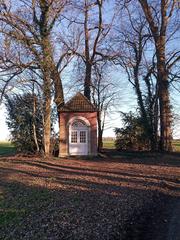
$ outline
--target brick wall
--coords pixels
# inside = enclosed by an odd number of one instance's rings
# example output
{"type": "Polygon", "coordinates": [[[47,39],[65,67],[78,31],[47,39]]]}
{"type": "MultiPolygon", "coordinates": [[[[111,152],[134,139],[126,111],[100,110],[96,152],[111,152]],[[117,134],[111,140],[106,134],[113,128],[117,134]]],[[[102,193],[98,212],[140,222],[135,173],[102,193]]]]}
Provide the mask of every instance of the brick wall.
{"type": "Polygon", "coordinates": [[[76,117],[83,117],[87,119],[89,121],[90,125],[90,137],[89,135],[90,141],[90,148],[89,155],[97,155],[97,112],[73,112],[75,113],[69,112],[65,112],[60,114],[60,155],[61,157],[69,155],[68,150],[69,132],[68,123],[71,118],[76,117]]]}

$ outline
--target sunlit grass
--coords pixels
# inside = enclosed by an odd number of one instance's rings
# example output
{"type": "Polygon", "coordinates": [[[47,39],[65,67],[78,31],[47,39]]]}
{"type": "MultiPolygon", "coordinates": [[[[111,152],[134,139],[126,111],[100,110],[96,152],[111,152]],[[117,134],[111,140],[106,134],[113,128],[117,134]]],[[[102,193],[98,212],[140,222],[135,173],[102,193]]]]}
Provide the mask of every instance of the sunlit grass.
{"type": "Polygon", "coordinates": [[[103,148],[108,149],[115,149],[114,140],[104,140],[103,143],[103,148]]]}
{"type": "MultiPolygon", "coordinates": [[[[104,140],[103,143],[103,148],[108,149],[115,149],[115,146],[114,142],[115,144],[114,140],[104,140]]],[[[180,152],[180,140],[173,140],[173,150],[176,152],[180,152]]]]}
{"type": "Polygon", "coordinates": [[[173,143],[173,149],[178,152],[180,152],[180,140],[174,140],[173,143]]]}
{"type": "MultiPolygon", "coordinates": [[[[16,153],[16,149],[15,148],[11,142],[0,142],[0,156],[3,156],[12,155],[16,153]]],[[[115,149],[114,140],[104,140],[103,143],[103,148],[108,149],[115,149]]],[[[173,140],[173,150],[177,152],[180,152],[180,140],[173,140]]]]}
{"type": "Polygon", "coordinates": [[[10,142],[0,142],[0,155],[2,156],[6,155],[10,155],[15,154],[16,150],[12,143],[10,142]]]}

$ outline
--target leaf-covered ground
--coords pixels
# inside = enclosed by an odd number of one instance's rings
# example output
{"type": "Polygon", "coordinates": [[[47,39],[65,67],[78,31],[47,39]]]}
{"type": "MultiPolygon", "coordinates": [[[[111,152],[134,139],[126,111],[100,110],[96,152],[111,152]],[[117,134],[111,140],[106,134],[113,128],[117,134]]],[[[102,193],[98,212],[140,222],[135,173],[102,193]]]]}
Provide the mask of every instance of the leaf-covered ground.
{"type": "Polygon", "coordinates": [[[179,168],[180,156],[176,154],[163,156],[159,154],[131,154],[119,155],[108,153],[99,158],[85,159],[44,159],[33,157],[27,157],[17,156],[0,158],[0,239],[25,240],[46,240],[62,240],[66,239],[79,240],[122,240],[126,239],[139,240],[160,240],[179,239],[178,230],[179,196],[179,180],[180,175],[179,168]]]}

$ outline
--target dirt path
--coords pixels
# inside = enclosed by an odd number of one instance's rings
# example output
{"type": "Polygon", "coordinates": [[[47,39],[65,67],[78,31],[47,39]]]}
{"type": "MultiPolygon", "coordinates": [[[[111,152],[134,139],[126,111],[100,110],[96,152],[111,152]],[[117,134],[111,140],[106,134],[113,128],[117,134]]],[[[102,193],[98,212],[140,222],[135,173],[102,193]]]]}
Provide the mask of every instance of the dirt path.
{"type": "Polygon", "coordinates": [[[125,155],[113,155],[112,159],[108,155],[104,158],[88,159],[54,159],[44,160],[39,158],[23,157],[18,157],[0,158],[0,239],[5,240],[47,240],[63,240],[67,239],[78,240],[153,240],[179,240],[179,199],[180,194],[179,189],[180,178],[179,166],[180,156],[170,155],[125,155]]]}

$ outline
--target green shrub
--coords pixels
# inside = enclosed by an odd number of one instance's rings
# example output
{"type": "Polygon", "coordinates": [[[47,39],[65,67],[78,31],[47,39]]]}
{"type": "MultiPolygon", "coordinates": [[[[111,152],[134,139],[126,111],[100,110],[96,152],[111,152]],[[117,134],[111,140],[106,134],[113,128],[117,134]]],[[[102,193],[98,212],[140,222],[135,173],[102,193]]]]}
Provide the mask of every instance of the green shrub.
{"type": "Polygon", "coordinates": [[[129,113],[123,113],[123,121],[124,127],[122,128],[115,128],[115,132],[116,136],[115,145],[116,149],[126,151],[135,151],[146,150],[150,150],[150,141],[148,137],[142,121],[142,118],[138,116],[133,115],[133,113],[131,112],[129,113]]]}
{"type": "Polygon", "coordinates": [[[35,130],[38,143],[40,149],[44,148],[43,147],[43,117],[40,105],[39,100],[36,95],[35,95],[28,93],[26,94],[20,95],[16,95],[10,98],[6,96],[6,106],[8,115],[6,120],[11,136],[11,141],[15,146],[18,152],[34,152],[38,149],[35,143],[34,132],[33,128],[35,125],[35,130]]]}

